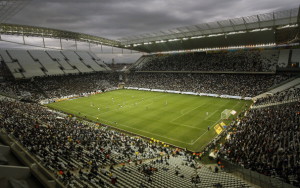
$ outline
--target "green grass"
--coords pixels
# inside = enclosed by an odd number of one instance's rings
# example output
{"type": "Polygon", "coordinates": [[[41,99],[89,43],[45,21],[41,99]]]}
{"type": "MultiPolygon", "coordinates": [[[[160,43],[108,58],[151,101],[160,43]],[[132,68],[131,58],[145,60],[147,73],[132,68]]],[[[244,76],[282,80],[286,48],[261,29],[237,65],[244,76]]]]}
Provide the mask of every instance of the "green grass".
{"type": "Polygon", "coordinates": [[[251,105],[249,101],[230,99],[225,99],[210,97],[188,95],[174,94],[155,92],[131,90],[117,90],[91,96],[49,104],[49,107],[73,114],[77,116],[85,117],[91,120],[96,121],[124,130],[143,136],[155,139],[194,151],[199,151],[216,136],[213,126],[220,122],[221,112],[225,109],[233,109],[239,112],[244,109],[246,104],[251,105]],[[208,125],[212,128],[208,132],[208,125]]]}

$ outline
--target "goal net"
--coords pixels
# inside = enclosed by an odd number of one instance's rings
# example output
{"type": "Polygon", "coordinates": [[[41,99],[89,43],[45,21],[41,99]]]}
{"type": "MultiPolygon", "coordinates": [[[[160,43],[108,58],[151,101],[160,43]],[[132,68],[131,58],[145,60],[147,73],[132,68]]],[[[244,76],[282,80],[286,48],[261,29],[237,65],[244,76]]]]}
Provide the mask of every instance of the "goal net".
{"type": "Polygon", "coordinates": [[[225,109],[221,114],[221,119],[229,119],[227,118],[231,115],[231,111],[233,111],[229,109],[225,109]]]}

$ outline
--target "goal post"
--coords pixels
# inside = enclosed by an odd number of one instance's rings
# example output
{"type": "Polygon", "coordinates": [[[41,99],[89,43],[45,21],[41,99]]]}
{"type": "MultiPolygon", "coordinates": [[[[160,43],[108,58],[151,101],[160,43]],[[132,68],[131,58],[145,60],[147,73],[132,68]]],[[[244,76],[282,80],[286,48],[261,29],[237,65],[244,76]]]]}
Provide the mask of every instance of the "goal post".
{"type": "Polygon", "coordinates": [[[231,114],[231,111],[233,110],[228,109],[224,109],[226,110],[222,111],[221,115],[221,119],[228,119],[231,114]]]}

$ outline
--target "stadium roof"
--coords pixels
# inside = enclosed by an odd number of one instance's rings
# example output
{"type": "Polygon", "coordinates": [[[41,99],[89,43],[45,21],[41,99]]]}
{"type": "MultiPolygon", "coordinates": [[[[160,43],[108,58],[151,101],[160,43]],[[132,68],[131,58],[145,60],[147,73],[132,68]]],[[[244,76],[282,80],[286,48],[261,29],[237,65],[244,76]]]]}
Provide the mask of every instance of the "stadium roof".
{"type": "Polygon", "coordinates": [[[0,0],[0,23],[2,23],[19,12],[23,7],[27,5],[30,0],[0,0]]]}
{"type": "Polygon", "coordinates": [[[293,24],[297,23],[299,8],[294,8],[294,9],[277,12],[256,15],[244,17],[225,20],[212,22],[189,26],[166,30],[134,36],[125,37],[120,39],[123,45],[133,44],[141,42],[149,42],[153,41],[173,39],[198,36],[205,35],[234,32],[246,30],[257,29],[262,29],[268,27],[273,27],[283,25],[293,24]]]}
{"type": "Polygon", "coordinates": [[[101,45],[114,46],[118,47],[120,44],[120,42],[113,40],[91,35],[80,33],[62,30],[48,28],[42,27],[38,27],[25,25],[11,24],[3,23],[1,24],[0,25],[0,34],[7,35],[29,36],[37,37],[56,38],[62,39],[73,40],[90,43],[97,44],[101,45]]]}
{"type": "MultiPolygon", "coordinates": [[[[287,10],[256,15],[244,17],[225,20],[212,22],[189,26],[166,30],[134,36],[126,37],[120,39],[122,45],[128,48],[140,51],[151,52],[163,51],[178,50],[181,48],[179,43],[190,41],[190,39],[200,39],[209,37],[213,37],[222,36],[226,38],[230,35],[247,33],[250,32],[258,32],[262,33],[264,31],[272,30],[282,26],[288,27],[293,26],[299,26],[299,8],[295,8],[293,9],[287,10]]],[[[274,36],[273,38],[266,41],[261,41],[270,43],[275,42],[274,36]]],[[[212,40],[203,40],[201,42],[209,42],[212,40]]],[[[272,32],[265,32],[266,35],[268,35],[272,32]]],[[[203,44],[198,47],[205,47],[205,44],[203,44]]],[[[196,48],[198,46],[192,45],[196,48]]],[[[256,37],[253,34],[252,37],[256,37]]],[[[190,44],[184,44],[188,46],[190,44]]]]}
{"type": "MultiPolygon", "coordinates": [[[[250,16],[205,23],[172,29],[171,29],[129,37],[124,37],[118,40],[113,40],[101,37],[86,34],[63,30],[32,26],[2,23],[0,21],[0,41],[1,39],[1,35],[8,35],[27,36],[64,39],[115,47],[128,49],[143,52],[153,53],[154,52],[175,51],[201,49],[247,45],[270,44],[276,44],[276,33],[278,29],[287,28],[296,28],[296,35],[298,38],[299,28],[299,18],[300,16],[298,7],[293,9],[250,16]]],[[[18,6],[10,5],[14,7],[22,7],[27,0],[10,0],[12,1],[21,2],[18,6]]],[[[6,16],[3,16],[4,21],[6,16]]],[[[24,45],[25,41],[23,37],[24,45]]],[[[43,45],[45,48],[45,43],[43,45]]]]}

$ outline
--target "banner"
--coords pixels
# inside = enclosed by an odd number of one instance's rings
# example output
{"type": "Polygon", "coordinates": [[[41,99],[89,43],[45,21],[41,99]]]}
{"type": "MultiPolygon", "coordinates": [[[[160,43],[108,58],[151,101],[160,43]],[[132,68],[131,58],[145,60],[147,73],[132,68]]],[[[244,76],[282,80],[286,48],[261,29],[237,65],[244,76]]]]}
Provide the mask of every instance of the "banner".
{"type": "Polygon", "coordinates": [[[218,135],[223,131],[223,127],[219,124],[218,124],[214,126],[214,129],[218,135]]]}

